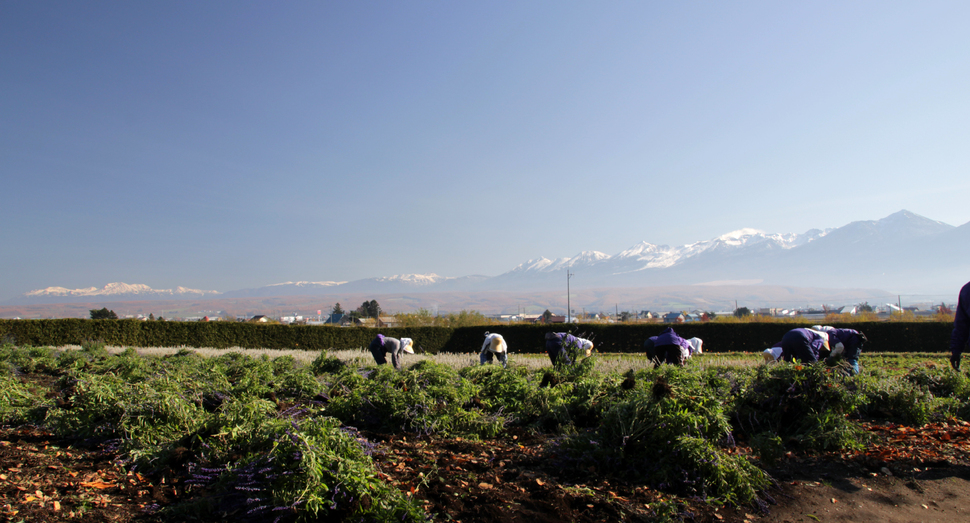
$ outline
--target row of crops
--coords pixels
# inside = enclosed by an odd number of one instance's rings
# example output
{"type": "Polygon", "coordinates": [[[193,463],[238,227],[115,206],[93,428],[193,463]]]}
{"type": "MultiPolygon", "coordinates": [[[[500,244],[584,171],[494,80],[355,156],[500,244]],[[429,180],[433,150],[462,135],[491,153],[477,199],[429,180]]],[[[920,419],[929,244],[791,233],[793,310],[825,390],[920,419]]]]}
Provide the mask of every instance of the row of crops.
{"type": "Polygon", "coordinates": [[[37,424],[81,443],[96,443],[119,449],[129,469],[181,485],[188,495],[158,512],[175,520],[221,520],[231,513],[240,521],[307,520],[423,521],[431,517],[417,500],[380,479],[368,434],[485,439],[505,438],[510,427],[557,435],[545,459],[578,475],[605,474],[679,495],[732,504],[759,503],[772,479],[761,467],[789,449],[849,449],[866,443],[858,419],[882,419],[916,426],[934,419],[970,418],[970,380],[945,366],[920,365],[907,372],[890,373],[877,365],[865,365],[861,375],[848,377],[837,368],[783,364],[753,367],[687,365],[616,373],[595,371],[595,355],[572,367],[536,369],[522,365],[449,367],[426,358],[398,372],[388,366],[350,365],[323,352],[308,365],[289,357],[251,357],[239,352],[206,359],[186,349],[165,357],[144,357],[131,348],[113,356],[101,344],[89,343],[79,350],[0,345],[0,422],[6,425],[37,424]],[[759,459],[750,459],[733,451],[739,441],[750,445],[759,459]]]}

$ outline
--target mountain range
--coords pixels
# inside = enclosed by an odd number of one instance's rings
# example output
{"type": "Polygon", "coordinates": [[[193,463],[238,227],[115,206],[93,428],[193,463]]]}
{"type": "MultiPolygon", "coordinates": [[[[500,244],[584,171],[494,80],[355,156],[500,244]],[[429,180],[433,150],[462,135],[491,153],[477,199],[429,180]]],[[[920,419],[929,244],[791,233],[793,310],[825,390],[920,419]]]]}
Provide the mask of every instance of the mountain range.
{"type": "Polygon", "coordinates": [[[587,250],[569,258],[529,260],[498,276],[443,277],[435,274],[380,277],[346,282],[324,281],[287,282],[261,287],[223,292],[189,289],[155,290],[145,285],[110,284],[105,287],[73,290],[56,287],[32,291],[7,303],[33,303],[84,302],[193,298],[239,298],[285,296],[318,296],[365,293],[383,294],[432,292],[549,291],[564,288],[568,271],[575,275],[569,280],[572,289],[619,288],[669,286],[764,285],[821,288],[884,289],[892,293],[953,293],[970,279],[970,223],[957,227],[903,210],[878,220],[852,222],[842,227],[824,230],[813,229],[804,233],[771,234],[752,229],[740,229],[709,240],[673,247],[644,241],[613,255],[587,250]]]}

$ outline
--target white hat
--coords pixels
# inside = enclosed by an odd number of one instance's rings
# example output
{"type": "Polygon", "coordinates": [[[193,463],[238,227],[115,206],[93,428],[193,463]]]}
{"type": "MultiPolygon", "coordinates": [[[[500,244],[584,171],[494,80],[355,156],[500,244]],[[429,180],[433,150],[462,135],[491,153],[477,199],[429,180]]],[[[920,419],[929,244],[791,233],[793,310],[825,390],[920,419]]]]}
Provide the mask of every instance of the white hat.
{"type": "Polygon", "coordinates": [[[401,342],[402,350],[407,353],[412,354],[414,353],[413,346],[413,340],[409,338],[401,338],[401,342]]]}
{"type": "Polygon", "coordinates": [[[499,334],[490,334],[488,338],[488,342],[490,346],[490,351],[497,353],[502,353],[507,351],[507,345],[503,337],[499,334]]]}

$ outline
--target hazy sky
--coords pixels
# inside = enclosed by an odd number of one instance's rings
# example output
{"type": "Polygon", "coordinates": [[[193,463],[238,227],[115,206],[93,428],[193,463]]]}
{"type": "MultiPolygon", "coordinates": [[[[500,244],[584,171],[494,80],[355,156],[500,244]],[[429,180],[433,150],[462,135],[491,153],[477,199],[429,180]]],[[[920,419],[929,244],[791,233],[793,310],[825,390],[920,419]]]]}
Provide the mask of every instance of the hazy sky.
{"type": "Polygon", "coordinates": [[[640,241],[680,246],[748,226],[771,232],[797,232],[880,218],[903,209],[954,225],[970,222],[970,2],[536,2],[233,2],[0,2],[0,246],[0,300],[46,286],[89,287],[116,281],[225,291],[295,280],[347,280],[406,273],[498,275],[531,258],[573,256],[584,249],[616,254],[640,241]]]}

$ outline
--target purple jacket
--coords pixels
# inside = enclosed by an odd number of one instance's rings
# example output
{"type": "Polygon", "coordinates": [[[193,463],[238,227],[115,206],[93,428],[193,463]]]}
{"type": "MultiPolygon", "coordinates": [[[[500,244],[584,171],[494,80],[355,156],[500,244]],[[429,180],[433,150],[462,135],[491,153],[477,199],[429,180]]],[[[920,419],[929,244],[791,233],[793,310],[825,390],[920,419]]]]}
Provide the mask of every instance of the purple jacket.
{"type": "Polygon", "coordinates": [[[672,328],[668,328],[658,336],[657,336],[653,346],[658,347],[670,345],[677,345],[687,350],[689,355],[690,348],[690,344],[683,338],[676,334],[672,328]]]}
{"type": "Polygon", "coordinates": [[[967,345],[970,337],[970,283],[967,283],[961,290],[959,296],[957,309],[955,313],[954,327],[951,335],[950,350],[954,356],[959,356],[963,352],[967,345]]]}
{"type": "Polygon", "coordinates": [[[836,344],[842,343],[847,354],[850,353],[863,344],[858,331],[851,329],[844,329],[836,328],[828,331],[830,348],[834,349],[836,344]]]}

